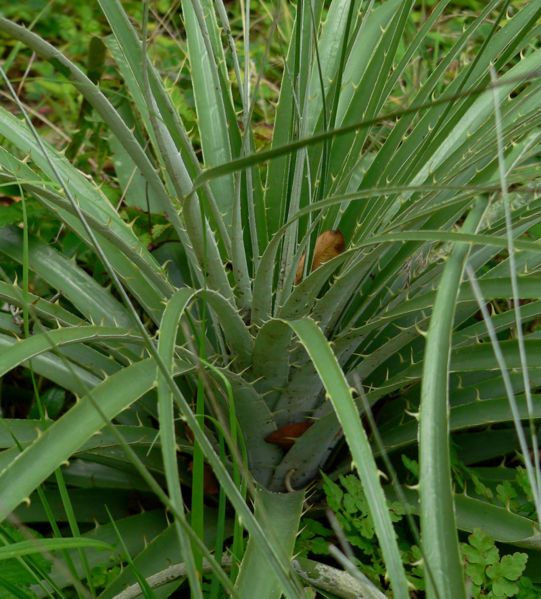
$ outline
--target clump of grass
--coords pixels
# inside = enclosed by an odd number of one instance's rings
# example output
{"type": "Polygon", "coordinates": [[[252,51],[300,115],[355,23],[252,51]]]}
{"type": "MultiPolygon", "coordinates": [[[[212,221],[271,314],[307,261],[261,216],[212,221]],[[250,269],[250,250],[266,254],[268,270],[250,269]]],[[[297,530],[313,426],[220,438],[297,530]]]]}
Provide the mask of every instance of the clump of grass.
{"type": "MultiPolygon", "coordinates": [[[[69,574],[50,558],[47,566],[26,561],[36,592],[58,592],[82,576],[94,594],[93,568],[106,562],[88,538],[115,545],[110,566],[127,562],[131,566],[105,582],[104,598],[166,584],[168,592],[189,585],[191,596],[302,597],[301,578],[318,587],[329,566],[292,559],[308,485],[354,466],[362,484],[364,507],[381,551],[379,573],[370,581],[343,550],[333,553],[350,577],[335,569],[336,591],[409,597],[408,576],[394,525],[395,502],[420,521],[419,551],[427,597],[466,597],[466,580],[457,531],[481,527],[493,540],[524,545],[535,533],[535,520],[502,509],[491,496],[457,492],[449,446],[457,435],[465,465],[498,460],[517,449],[510,424],[536,420],[538,244],[533,237],[540,218],[537,193],[540,114],[538,108],[540,51],[534,42],[541,10],[530,2],[509,14],[509,2],[490,1],[467,16],[455,38],[436,49],[434,32],[452,8],[444,1],[419,11],[414,1],[302,3],[269,5],[270,42],[253,44],[253,9],[248,1],[230,12],[221,1],[185,1],[163,21],[145,5],[138,28],[117,1],[99,2],[112,34],[95,47],[101,69],[117,69],[123,84],[113,94],[37,34],[3,18],[0,31],[21,43],[73,85],[84,98],[78,121],[90,137],[73,137],[65,154],[41,136],[5,71],[1,72],[20,118],[0,109],[0,183],[21,202],[21,213],[10,206],[0,237],[3,262],[0,372],[11,385],[32,383],[40,419],[1,418],[0,518],[14,512],[22,522],[45,522],[55,538],[69,534],[78,552],[61,554],[69,574]],[[181,90],[190,83],[190,94],[180,97],[154,63],[153,40],[161,27],[179,45],[181,90]],[[279,60],[283,74],[277,106],[265,108],[268,74],[279,60]],[[397,456],[405,453],[410,465],[419,457],[419,492],[404,487],[409,477],[397,456]],[[81,160],[82,147],[105,144],[105,160],[81,160]],[[271,145],[258,138],[262,120],[274,113],[271,145]],[[479,297],[496,311],[487,328],[479,317],[479,297]],[[532,373],[528,377],[505,373],[497,346],[508,368],[532,373]],[[46,210],[50,224],[36,227],[37,210],[46,210]],[[232,14],[242,26],[240,43],[230,25],[232,14]],[[35,513],[20,505],[29,496],[35,513]],[[79,493],[91,481],[97,492],[79,493]],[[472,291],[463,275],[479,283],[472,291]],[[288,50],[279,40],[289,31],[288,50]],[[480,450],[474,439],[491,440],[480,450]],[[106,175],[94,175],[96,162],[106,175]]],[[[529,469],[534,498],[537,490],[535,463],[529,469]]]]}

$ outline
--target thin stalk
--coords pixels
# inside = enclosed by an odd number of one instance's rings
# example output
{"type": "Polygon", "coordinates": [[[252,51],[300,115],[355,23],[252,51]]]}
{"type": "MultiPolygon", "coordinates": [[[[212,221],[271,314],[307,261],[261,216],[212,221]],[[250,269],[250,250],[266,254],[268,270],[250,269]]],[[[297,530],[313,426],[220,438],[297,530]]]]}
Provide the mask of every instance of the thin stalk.
{"type": "MultiPolygon", "coordinates": [[[[516,324],[516,331],[520,358],[522,366],[521,370],[528,414],[529,427],[534,459],[534,478],[530,480],[530,485],[538,490],[533,496],[539,498],[541,494],[541,478],[539,449],[533,412],[534,408],[533,404],[522,323],[520,300],[513,229],[513,221],[511,213],[511,201],[507,181],[507,176],[504,153],[504,143],[501,110],[497,94],[493,92],[498,158],[498,171],[502,194],[504,209],[510,277],[513,297],[513,306],[516,324]]],[[[492,85],[498,81],[494,67],[491,64],[490,73],[492,85]]],[[[536,505],[538,519],[541,519],[540,504],[536,505]]]]}
{"type": "MultiPolygon", "coordinates": [[[[226,514],[226,495],[221,487],[219,491],[217,514],[216,535],[214,546],[214,556],[218,563],[222,563],[224,549],[226,514]]],[[[219,580],[213,575],[209,595],[209,599],[219,599],[220,589],[219,580]]],[[[224,463],[226,458],[224,436],[219,432],[219,449],[221,458],[224,463]]],[[[200,571],[203,571],[204,563],[201,563],[201,567],[200,571]]]]}

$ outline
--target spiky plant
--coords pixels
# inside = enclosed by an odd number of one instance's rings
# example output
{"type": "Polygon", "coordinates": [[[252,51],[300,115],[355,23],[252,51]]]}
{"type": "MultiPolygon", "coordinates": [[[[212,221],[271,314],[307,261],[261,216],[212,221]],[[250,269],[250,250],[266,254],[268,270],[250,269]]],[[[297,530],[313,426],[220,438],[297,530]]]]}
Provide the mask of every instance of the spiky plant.
{"type": "MultiPolygon", "coordinates": [[[[118,575],[100,597],[113,597],[125,586],[181,562],[193,597],[203,597],[200,571],[213,571],[212,597],[224,591],[238,597],[302,597],[303,590],[290,564],[307,485],[314,481],[343,437],[362,481],[394,597],[408,597],[408,586],[384,493],[399,493],[420,515],[428,597],[460,599],[466,595],[456,528],[483,527],[498,540],[539,548],[535,523],[477,498],[452,494],[448,431],[536,417],[540,411],[530,392],[540,375],[539,344],[534,328],[521,328],[539,319],[539,244],[527,236],[541,218],[541,205],[534,188],[539,176],[541,50],[536,47],[541,6],[531,1],[518,10],[508,1],[490,0],[437,63],[422,66],[422,82],[414,86],[412,65],[425,57],[429,34],[449,4],[441,0],[411,34],[412,0],[275,3],[274,27],[287,7],[295,16],[283,72],[270,149],[255,151],[253,116],[261,81],[251,61],[250,3],[245,1],[243,51],[239,57],[223,0],[182,0],[181,12],[197,118],[197,131],[187,131],[149,54],[147,13],[136,29],[118,0],[99,0],[113,34],[104,41],[124,81],[128,101],[120,108],[63,54],[27,28],[0,18],[0,31],[25,45],[75,86],[108,130],[121,184],[154,212],[164,214],[181,250],[153,254],[118,213],[91,173],[81,173],[67,157],[38,135],[3,71],[2,75],[20,115],[0,110],[0,180],[39,202],[89,247],[106,273],[99,281],[52,246],[28,236],[28,228],[8,227],[0,231],[0,252],[22,266],[22,278],[0,282],[1,301],[24,310],[21,326],[2,313],[0,373],[22,366],[76,396],[76,402],[52,423],[43,410],[39,421],[3,419],[0,485],[0,516],[49,521],[58,537],[57,521],[68,520],[73,537],[80,537],[78,523],[96,519],[104,525],[79,540],[79,553],[63,553],[72,577],[55,567],[50,573],[30,564],[37,585],[56,592],[103,561],[97,550],[83,549],[89,538],[115,542],[115,526],[137,568],[118,575]],[[419,503],[414,490],[383,488],[375,457],[417,444],[420,457],[419,503]],[[126,488],[155,494],[171,516],[157,508],[128,518],[126,488]],[[361,415],[378,404],[382,447],[371,446],[361,415]],[[226,496],[235,513],[230,559],[222,559],[226,496]],[[210,467],[220,485],[218,509],[205,508],[203,493],[212,484],[210,467]],[[501,308],[489,328],[476,316],[486,300],[501,308]],[[98,490],[79,492],[77,475],[86,471],[98,490]],[[29,291],[29,274],[45,283],[41,297],[29,291]],[[462,55],[473,41],[479,45],[473,61],[463,64],[462,55]],[[30,516],[20,504],[29,496],[38,515],[30,516]],[[463,277],[467,264],[476,292],[463,277]],[[501,375],[502,355],[512,375],[501,375]],[[105,504],[116,524],[106,524],[105,504]],[[184,507],[192,480],[190,510],[184,507]],[[244,548],[242,526],[250,539],[244,548]]],[[[499,442],[506,429],[483,432],[490,443],[484,457],[503,455],[499,442]]],[[[297,562],[296,571],[314,580],[297,562]]]]}

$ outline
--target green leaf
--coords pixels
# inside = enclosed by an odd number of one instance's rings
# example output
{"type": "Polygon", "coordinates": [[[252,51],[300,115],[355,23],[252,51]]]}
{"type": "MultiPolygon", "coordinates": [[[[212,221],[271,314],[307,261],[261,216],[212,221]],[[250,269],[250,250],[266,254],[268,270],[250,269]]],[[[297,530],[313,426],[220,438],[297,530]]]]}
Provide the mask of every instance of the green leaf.
{"type": "MultiPolygon", "coordinates": [[[[195,100],[198,116],[198,122],[204,157],[206,165],[210,167],[225,163],[235,157],[235,147],[238,143],[238,126],[236,120],[229,118],[232,111],[226,106],[231,100],[217,64],[224,64],[223,56],[215,56],[209,38],[215,26],[212,3],[194,0],[182,3],[185,23],[195,100]],[[208,25],[214,26],[209,32],[208,25]]],[[[219,203],[219,208],[227,225],[231,228],[234,206],[235,190],[232,176],[226,176],[211,184],[219,203]]]]}
{"type": "Polygon", "coordinates": [[[104,381],[66,413],[25,449],[21,455],[0,473],[0,519],[4,518],[22,502],[40,484],[88,440],[94,434],[106,426],[102,416],[95,408],[94,401],[100,406],[104,415],[111,419],[156,385],[156,369],[151,360],[144,360],[122,370],[104,381]]]}
{"type": "Polygon", "coordinates": [[[313,321],[306,319],[288,323],[300,339],[314,364],[322,381],[340,423],[349,446],[365,492],[377,535],[382,549],[394,593],[398,597],[408,597],[407,583],[390,516],[388,512],[375,461],[357,409],[343,373],[327,341],[321,331],[313,321]]]}
{"type": "MultiPolygon", "coordinates": [[[[423,549],[426,555],[426,568],[431,570],[431,576],[427,578],[427,597],[465,598],[462,565],[460,561],[452,492],[452,484],[450,475],[448,402],[449,388],[448,378],[451,351],[450,342],[457,296],[469,249],[467,246],[456,246],[453,250],[443,272],[431,319],[425,350],[421,396],[419,433],[421,526],[423,549]],[[446,546],[446,552],[441,551],[441,546],[446,546]]],[[[476,202],[462,228],[467,232],[476,231],[486,209],[485,202],[476,202]]]]}
{"type": "Polygon", "coordinates": [[[494,540],[480,529],[477,529],[468,537],[469,545],[463,545],[463,552],[469,563],[476,564],[482,564],[486,565],[495,564],[499,559],[499,552],[494,543],[494,540]]]}
{"type": "MultiPolygon", "coordinates": [[[[132,323],[131,319],[123,305],[104,289],[86,272],[53,248],[33,238],[29,246],[29,258],[32,269],[53,287],[61,292],[89,319],[94,322],[129,327],[132,323]]],[[[15,228],[3,228],[0,233],[0,251],[15,260],[22,262],[23,257],[22,248],[23,240],[21,231],[15,228]]]]}
{"type": "Polygon", "coordinates": [[[490,565],[487,569],[487,576],[492,582],[494,596],[512,597],[518,591],[518,586],[510,581],[518,581],[524,571],[528,557],[526,553],[516,553],[503,556],[499,564],[490,565]]]}

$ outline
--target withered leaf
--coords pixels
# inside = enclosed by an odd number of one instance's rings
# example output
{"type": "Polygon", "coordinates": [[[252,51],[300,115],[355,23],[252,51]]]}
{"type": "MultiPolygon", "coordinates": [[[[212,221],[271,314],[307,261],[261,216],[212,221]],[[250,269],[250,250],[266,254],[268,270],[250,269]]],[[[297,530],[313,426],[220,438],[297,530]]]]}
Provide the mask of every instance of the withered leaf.
{"type": "Polygon", "coordinates": [[[286,450],[291,448],[298,437],[300,437],[313,423],[312,419],[300,422],[292,423],[285,425],[274,431],[265,437],[265,442],[276,445],[286,450]]]}
{"type": "MultiPolygon", "coordinates": [[[[322,265],[343,252],[345,248],[345,240],[341,230],[329,230],[322,233],[317,238],[314,250],[314,255],[310,271],[314,271],[322,265]]],[[[295,284],[299,284],[302,279],[305,261],[305,254],[303,254],[298,264],[296,272],[295,284]]]]}

